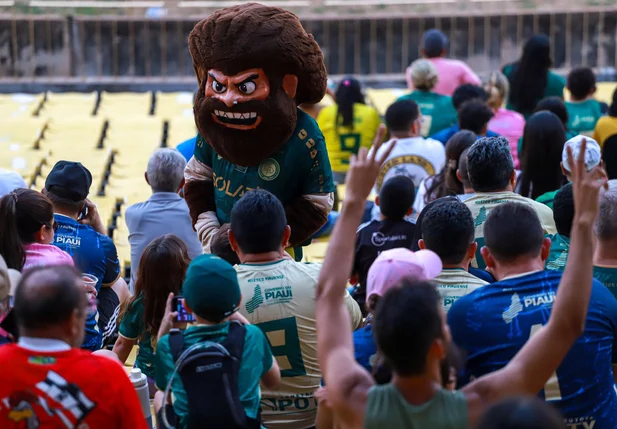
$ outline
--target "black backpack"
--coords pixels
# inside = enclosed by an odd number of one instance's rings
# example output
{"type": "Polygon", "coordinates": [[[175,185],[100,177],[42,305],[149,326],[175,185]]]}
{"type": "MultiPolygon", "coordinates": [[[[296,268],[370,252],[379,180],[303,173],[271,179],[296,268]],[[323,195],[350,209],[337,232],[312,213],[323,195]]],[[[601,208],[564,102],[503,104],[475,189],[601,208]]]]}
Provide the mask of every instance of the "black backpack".
{"type": "MultiPolygon", "coordinates": [[[[173,379],[179,374],[188,398],[188,429],[208,428],[217,429],[257,429],[261,427],[259,414],[255,420],[247,416],[241,403],[238,390],[239,369],[243,350],[246,329],[242,323],[231,321],[227,338],[221,342],[203,341],[184,350],[184,338],[182,332],[176,329],[171,331],[169,340],[171,352],[176,366],[165,391],[165,399],[169,395],[173,379]]],[[[163,412],[164,424],[171,429],[177,418],[168,416],[167,412],[163,412]]],[[[165,406],[164,410],[174,409],[165,406]]]]}

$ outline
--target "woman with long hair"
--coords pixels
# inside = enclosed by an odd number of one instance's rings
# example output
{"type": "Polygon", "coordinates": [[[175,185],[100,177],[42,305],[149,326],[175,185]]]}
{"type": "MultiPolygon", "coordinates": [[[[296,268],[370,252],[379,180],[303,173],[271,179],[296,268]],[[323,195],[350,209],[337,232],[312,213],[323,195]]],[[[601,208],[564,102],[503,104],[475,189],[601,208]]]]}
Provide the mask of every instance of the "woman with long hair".
{"type": "Polygon", "coordinates": [[[562,123],[556,115],[547,111],[541,111],[532,115],[527,121],[523,137],[525,150],[522,160],[522,172],[517,185],[517,192],[524,197],[535,199],[547,193],[558,190],[562,185],[566,183],[566,179],[562,172],[561,165],[563,147],[566,140],[565,132],[562,123]]]}
{"type": "Polygon", "coordinates": [[[612,101],[608,108],[607,115],[600,118],[597,123],[593,135],[593,139],[597,141],[599,145],[603,148],[604,142],[610,137],[617,134],[617,89],[614,90],[612,97],[612,101]]]}
{"type": "Polygon", "coordinates": [[[139,351],[134,365],[148,377],[151,397],[155,394],[154,379],[155,374],[154,359],[154,349],[158,331],[165,312],[166,303],[170,293],[179,294],[190,260],[187,247],[181,239],[173,235],[166,235],[155,239],[145,248],[140,260],[135,286],[135,294],[129,302],[125,313],[122,317],[119,332],[119,337],[114,346],[113,352],[117,354],[122,364],[126,361],[134,345],[139,344],[139,351]]]}
{"type": "Polygon", "coordinates": [[[350,156],[357,154],[361,147],[370,148],[381,121],[377,110],[367,105],[362,90],[360,82],[354,78],[349,77],[342,79],[335,92],[335,104],[322,108],[317,118],[317,122],[324,136],[333,173],[335,182],[343,184],[345,175],[348,169],[350,156]]]}
{"type": "Polygon", "coordinates": [[[516,62],[505,66],[503,72],[510,82],[510,93],[507,108],[518,112],[527,117],[531,115],[539,101],[544,97],[557,96],[563,99],[563,93],[566,83],[564,78],[550,71],[552,64],[549,38],[543,34],[533,36],[524,46],[521,58],[516,62]]]}
{"type": "Polygon", "coordinates": [[[457,177],[460,155],[476,141],[477,137],[473,132],[467,130],[463,130],[458,132],[449,139],[446,145],[446,161],[445,166],[440,173],[426,178],[420,185],[413,207],[414,213],[419,214],[428,203],[439,198],[446,196],[454,196],[464,194],[464,190],[462,182],[457,177]]]}
{"type": "Polygon", "coordinates": [[[74,265],[73,259],[65,252],[51,244],[58,226],[54,219],[54,210],[51,201],[44,195],[34,190],[19,188],[11,192],[0,199],[0,254],[5,260],[8,268],[23,271],[35,266],[48,265],[74,265]]]}
{"type": "Polygon", "coordinates": [[[489,97],[487,101],[488,106],[493,110],[494,115],[488,123],[488,128],[507,138],[509,142],[515,168],[519,169],[518,144],[518,140],[522,137],[525,124],[525,120],[522,115],[514,111],[506,109],[504,105],[507,100],[509,89],[509,83],[507,78],[499,71],[493,71],[488,77],[484,84],[484,88],[489,97]]]}

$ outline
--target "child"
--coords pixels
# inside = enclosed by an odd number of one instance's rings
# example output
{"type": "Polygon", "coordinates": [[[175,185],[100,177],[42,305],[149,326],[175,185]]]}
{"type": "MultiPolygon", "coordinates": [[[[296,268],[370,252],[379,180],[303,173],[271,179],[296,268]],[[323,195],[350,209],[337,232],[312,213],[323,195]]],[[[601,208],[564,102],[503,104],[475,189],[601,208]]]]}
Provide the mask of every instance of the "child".
{"type": "Polygon", "coordinates": [[[571,95],[571,101],[565,102],[568,112],[569,118],[568,129],[580,134],[592,136],[597,121],[602,115],[602,111],[601,104],[593,98],[596,91],[596,79],[593,71],[589,68],[576,68],[569,73],[567,81],[567,87],[571,95]]]}

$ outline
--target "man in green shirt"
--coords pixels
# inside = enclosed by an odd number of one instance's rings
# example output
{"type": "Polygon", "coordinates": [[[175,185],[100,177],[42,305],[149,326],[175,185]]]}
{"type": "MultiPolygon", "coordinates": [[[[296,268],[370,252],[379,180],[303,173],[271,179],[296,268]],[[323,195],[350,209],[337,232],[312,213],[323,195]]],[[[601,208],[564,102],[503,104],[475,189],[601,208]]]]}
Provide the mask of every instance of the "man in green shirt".
{"type": "Polygon", "coordinates": [[[551,243],[550,252],[546,262],[546,270],[564,271],[567,259],[570,245],[570,232],[574,216],[574,201],[572,184],[568,183],[558,190],[555,196],[553,204],[553,217],[556,225],[557,233],[551,237],[551,243]]]}
{"type": "Polygon", "coordinates": [[[595,226],[596,246],[594,254],[594,277],[603,283],[616,298],[617,296],[617,180],[609,180],[609,189],[601,195],[599,214],[595,226]]]}
{"type": "Polygon", "coordinates": [[[603,115],[601,106],[599,102],[593,98],[596,91],[596,80],[594,72],[590,68],[584,67],[573,69],[569,74],[567,81],[567,87],[570,92],[571,100],[565,103],[568,111],[569,121],[567,128],[579,134],[592,136],[597,121],[603,115]]]}
{"type": "Polygon", "coordinates": [[[366,200],[388,151],[376,158],[378,142],[370,157],[363,152],[350,165],[344,206],[333,232],[319,280],[317,296],[317,314],[319,362],[325,376],[329,402],[339,423],[345,427],[384,428],[393,429],[417,427],[437,429],[460,429],[474,426],[488,406],[506,397],[517,395],[535,395],[543,388],[575,341],[583,332],[590,299],[592,280],[592,229],[597,213],[599,188],[606,182],[601,179],[599,169],[586,173],[582,160],[577,160],[574,177],[576,216],[572,230],[572,261],[561,280],[548,323],[537,332],[504,368],[475,380],[457,392],[444,391],[440,384],[440,363],[444,359],[451,340],[445,312],[440,304],[437,291],[432,283],[403,281],[400,287],[393,287],[382,297],[374,319],[374,334],[379,349],[392,369],[393,375],[391,383],[376,386],[372,376],[355,361],[348,315],[343,305],[344,293],[353,262],[354,232],[360,222],[366,200]]]}
{"type": "MultiPolygon", "coordinates": [[[[184,338],[184,350],[198,343],[207,342],[219,343],[227,337],[230,327],[230,319],[239,308],[241,300],[241,294],[236,272],[232,266],[217,256],[206,254],[195,258],[189,266],[182,289],[186,311],[194,315],[197,323],[188,327],[182,334],[184,338]]],[[[247,417],[251,419],[259,419],[260,397],[260,382],[269,389],[275,388],[280,383],[280,372],[278,364],[273,358],[268,341],[262,331],[256,326],[246,325],[244,344],[238,378],[238,394],[247,417]]],[[[165,315],[161,325],[156,353],[156,385],[159,390],[164,391],[174,374],[176,365],[171,352],[169,332],[177,315],[171,308],[172,294],[170,294],[165,315]]],[[[171,398],[165,398],[162,392],[157,392],[155,399],[155,409],[158,416],[165,402],[173,406],[164,408],[168,414],[173,410],[178,423],[177,427],[186,428],[190,412],[187,393],[180,377],[176,375],[173,379],[171,390],[171,398]]]]}
{"type": "Polygon", "coordinates": [[[440,274],[434,279],[441,298],[446,313],[457,299],[472,292],[488,283],[470,274],[468,270],[471,261],[475,256],[477,244],[474,240],[474,224],[471,212],[458,198],[450,197],[439,200],[424,213],[421,225],[422,237],[418,243],[420,248],[434,251],[442,260],[443,268],[440,274]]]}

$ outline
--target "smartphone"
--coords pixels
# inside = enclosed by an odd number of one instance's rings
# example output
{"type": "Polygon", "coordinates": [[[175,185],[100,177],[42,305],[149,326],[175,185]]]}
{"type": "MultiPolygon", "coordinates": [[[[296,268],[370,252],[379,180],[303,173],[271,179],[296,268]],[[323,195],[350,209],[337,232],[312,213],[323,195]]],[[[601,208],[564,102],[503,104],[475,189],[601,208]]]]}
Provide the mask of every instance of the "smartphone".
{"type": "Polygon", "coordinates": [[[13,310],[10,310],[0,324],[0,328],[1,328],[5,331],[13,336],[16,341],[19,337],[18,333],[18,329],[14,312],[13,310]]]}
{"type": "Polygon", "coordinates": [[[183,304],[185,298],[181,296],[174,296],[172,303],[172,310],[177,312],[177,316],[176,321],[179,322],[194,322],[195,320],[193,314],[187,312],[183,304]]]}
{"type": "Polygon", "coordinates": [[[78,220],[81,220],[87,217],[88,211],[87,206],[85,203],[78,217],[78,220]]]}

